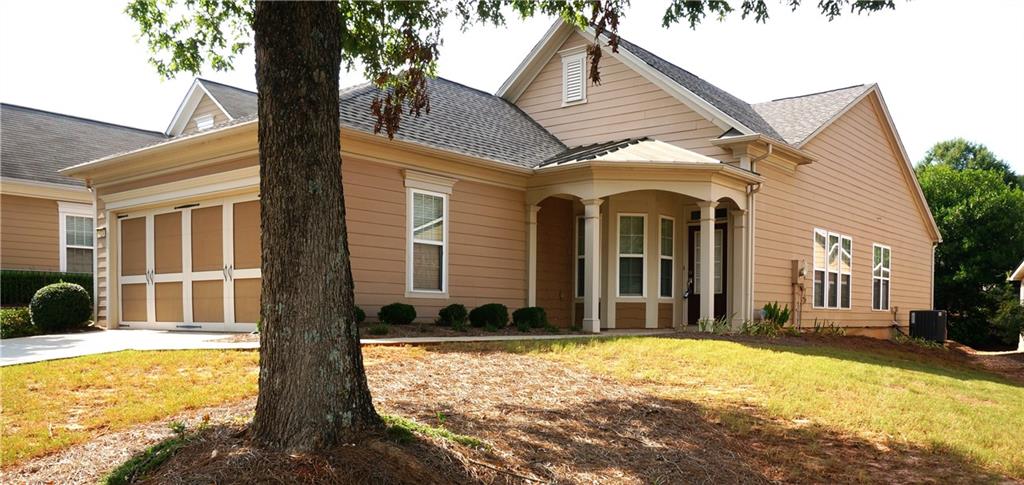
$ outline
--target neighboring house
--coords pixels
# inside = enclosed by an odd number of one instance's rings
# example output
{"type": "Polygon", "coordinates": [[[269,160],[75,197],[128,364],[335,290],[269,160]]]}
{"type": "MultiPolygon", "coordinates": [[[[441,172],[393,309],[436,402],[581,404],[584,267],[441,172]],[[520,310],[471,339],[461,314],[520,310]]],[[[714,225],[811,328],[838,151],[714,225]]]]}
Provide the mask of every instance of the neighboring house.
{"type": "Polygon", "coordinates": [[[1023,306],[1024,304],[1024,260],[1016,269],[1010,276],[1007,281],[1013,282],[1017,282],[1019,286],[1020,301],[1023,306]]]}
{"type": "MultiPolygon", "coordinates": [[[[503,303],[511,308],[542,305],[555,325],[581,324],[586,329],[671,327],[719,317],[738,323],[755,317],[768,301],[794,306],[803,325],[834,322],[854,334],[887,337],[893,323],[906,328],[908,311],[932,308],[933,249],[941,239],[880,93],[876,85],[863,85],[751,105],[625,40],[601,59],[602,84],[587,84],[585,46],[594,35],[557,22],[494,96],[441,78],[429,83],[432,109],[428,115],[405,119],[394,141],[374,134],[369,105],[377,90],[369,84],[341,91],[342,168],[356,301],[371,315],[383,304],[400,301],[413,304],[424,321],[448,304],[503,303]]],[[[96,193],[99,320],[109,326],[250,331],[259,317],[260,268],[256,97],[253,93],[198,81],[169,126],[171,139],[62,170],[63,174],[86,180],[96,193]]]]}
{"type": "Polygon", "coordinates": [[[93,273],[94,260],[94,219],[93,196],[83,181],[62,175],[58,171],[83,161],[163,140],[163,134],[98,121],[8,104],[0,104],[0,269],[93,273]]]}

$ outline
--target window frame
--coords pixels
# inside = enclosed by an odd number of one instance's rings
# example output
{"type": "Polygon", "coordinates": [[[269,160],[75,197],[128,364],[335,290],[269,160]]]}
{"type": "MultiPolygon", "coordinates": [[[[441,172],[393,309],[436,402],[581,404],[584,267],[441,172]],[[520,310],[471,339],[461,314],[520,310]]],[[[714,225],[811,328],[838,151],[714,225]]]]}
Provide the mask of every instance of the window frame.
{"type": "Polygon", "coordinates": [[[579,47],[560,52],[561,60],[561,75],[562,79],[561,94],[562,107],[587,103],[587,57],[585,47],[581,46],[579,47]],[[580,68],[580,99],[568,100],[568,69],[571,63],[579,62],[580,68]]]}
{"type": "Polygon", "coordinates": [[[579,276],[580,265],[584,265],[584,279],[585,277],[585,253],[586,251],[584,239],[584,246],[581,251],[580,244],[580,237],[585,238],[585,217],[581,215],[577,215],[574,219],[575,220],[574,235],[574,251],[576,254],[574,270],[574,299],[581,302],[585,296],[585,281],[581,280],[579,276]]]}
{"type": "Polygon", "coordinates": [[[406,263],[406,297],[439,298],[448,298],[449,260],[449,227],[450,223],[449,210],[449,194],[407,186],[407,216],[406,231],[407,248],[406,263]],[[414,235],[414,207],[415,193],[442,198],[442,240],[439,245],[437,241],[425,240],[417,240],[414,235]],[[414,248],[416,243],[441,246],[441,289],[435,290],[417,289],[414,285],[415,272],[414,257],[414,248]]]}
{"type": "Polygon", "coordinates": [[[59,247],[59,272],[67,272],[67,249],[88,249],[92,251],[92,268],[90,273],[96,274],[96,220],[94,211],[92,205],[78,203],[62,202],[58,202],[59,247]],[[67,245],[67,217],[78,217],[90,219],[93,223],[92,234],[92,246],[67,245]]]}
{"type": "Polygon", "coordinates": [[[215,123],[215,119],[213,114],[207,114],[196,117],[194,121],[197,131],[205,131],[210,129],[214,127],[215,123]]]}
{"type": "Polygon", "coordinates": [[[670,300],[674,298],[675,286],[675,265],[676,227],[675,220],[672,216],[659,215],[658,234],[658,296],[661,299],[666,299],[670,300]],[[664,236],[662,224],[667,220],[671,225],[670,239],[671,239],[670,253],[667,257],[664,253],[664,236]],[[662,271],[664,261],[670,261],[670,276],[667,297],[664,293],[662,285],[664,281],[662,271]]]}
{"type": "Polygon", "coordinates": [[[647,249],[648,221],[647,214],[641,213],[617,213],[615,238],[616,250],[616,295],[618,298],[631,299],[642,299],[647,297],[647,278],[648,274],[647,261],[647,249]],[[622,218],[638,217],[642,219],[642,253],[638,254],[633,253],[623,254],[621,246],[622,218]],[[642,270],[641,283],[641,290],[640,294],[623,294],[621,288],[621,261],[623,257],[630,258],[640,258],[642,270]]]}
{"type": "Polygon", "coordinates": [[[813,309],[846,311],[852,310],[853,290],[854,243],[853,237],[845,234],[830,231],[815,227],[812,232],[811,258],[812,262],[811,283],[811,305],[813,309]],[[824,236],[825,241],[824,256],[824,266],[819,266],[815,256],[818,235],[824,236]],[[836,274],[836,305],[831,305],[829,301],[830,283],[829,275],[836,274]],[[816,280],[818,271],[823,271],[822,286],[822,305],[818,304],[817,299],[816,280]],[[831,255],[831,246],[830,242],[834,237],[837,241],[837,267],[833,268],[830,263],[831,255]],[[849,263],[847,271],[843,269],[844,241],[849,241],[850,250],[848,255],[849,263]],[[848,305],[843,305],[843,294],[844,286],[848,292],[848,305]],[[844,285],[842,276],[847,276],[849,283],[844,285]]]}
{"type": "Polygon", "coordinates": [[[871,287],[872,303],[871,307],[872,311],[885,312],[891,311],[892,306],[891,301],[892,279],[892,250],[890,246],[878,243],[872,243],[872,278],[871,287]],[[874,285],[876,280],[887,282],[886,289],[886,296],[885,301],[887,305],[883,308],[880,301],[877,309],[876,307],[874,285]],[[874,259],[875,249],[881,249],[879,264],[876,265],[874,259]],[[879,276],[875,276],[875,271],[876,267],[888,271],[888,277],[880,273],[879,276]],[[880,267],[885,260],[884,253],[889,252],[888,267],[880,267]]]}

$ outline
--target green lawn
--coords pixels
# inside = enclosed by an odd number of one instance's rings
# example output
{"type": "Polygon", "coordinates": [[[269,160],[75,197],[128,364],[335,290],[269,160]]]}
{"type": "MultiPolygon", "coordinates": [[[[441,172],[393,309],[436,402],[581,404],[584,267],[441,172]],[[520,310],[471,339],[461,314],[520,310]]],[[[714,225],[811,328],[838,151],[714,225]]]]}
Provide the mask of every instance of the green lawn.
{"type": "Polygon", "coordinates": [[[254,395],[257,389],[258,353],[249,351],[170,351],[150,352],[129,351],[6,367],[0,370],[0,405],[0,464],[6,466],[23,459],[41,455],[84,441],[103,433],[125,429],[135,424],[167,418],[182,411],[218,405],[254,395]]]}
{"type": "Polygon", "coordinates": [[[666,398],[690,400],[731,415],[741,406],[784,420],[804,419],[843,433],[884,435],[901,442],[933,450],[955,453],[984,468],[1024,479],[1024,449],[1021,445],[1021,433],[1024,428],[1024,386],[986,372],[978,371],[946,360],[899,352],[854,350],[826,345],[789,345],[785,342],[749,344],[718,340],[625,338],[609,340],[516,343],[505,345],[506,349],[583,366],[592,371],[649,387],[650,391],[666,398]]]}

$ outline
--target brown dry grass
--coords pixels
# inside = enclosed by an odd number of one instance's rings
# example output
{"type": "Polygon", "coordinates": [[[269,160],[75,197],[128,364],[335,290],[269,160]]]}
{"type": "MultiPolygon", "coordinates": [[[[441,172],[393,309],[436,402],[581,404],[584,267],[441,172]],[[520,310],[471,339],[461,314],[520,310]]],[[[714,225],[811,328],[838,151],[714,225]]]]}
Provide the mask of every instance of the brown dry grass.
{"type": "MultiPolygon", "coordinates": [[[[368,376],[378,411],[411,418],[493,443],[493,452],[475,450],[428,438],[409,446],[397,446],[373,436],[360,447],[343,448],[325,456],[267,455],[249,448],[239,433],[251,414],[253,401],[209,411],[215,424],[198,442],[164,465],[154,483],[348,483],[352,482],[463,483],[778,483],[964,483],[995,482],[1001,479],[962,459],[954,450],[927,450],[877,437],[838,432],[815,423],[775,419],[756,406],[709,407],[697,400],[667,397],[647,386],[633,385],[562,362],[485,348],[449,345],[434,347],[369,347],[364,349],[368,376]]],[[[108,469],[170,432],[163,422],[112,435],[5,471],[3,482],[93,483],[99,469],[108,469]]]]}

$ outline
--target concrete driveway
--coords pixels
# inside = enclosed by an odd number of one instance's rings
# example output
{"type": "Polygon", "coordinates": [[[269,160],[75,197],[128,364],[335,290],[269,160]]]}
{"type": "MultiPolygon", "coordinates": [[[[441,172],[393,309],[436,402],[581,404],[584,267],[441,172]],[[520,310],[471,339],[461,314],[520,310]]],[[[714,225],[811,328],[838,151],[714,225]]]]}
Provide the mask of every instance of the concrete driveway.
{"type": "Polygon", "coordinates": [[[234,342],[212,341],[226,337],[230,334],[216,333],[178,332],[135,329],[137,330],[113,330],[66,334],[44,335],[0,340],[0,366],[19,364],[126,350],[224,349],[258,348],[258,342],[234,342]]]}

